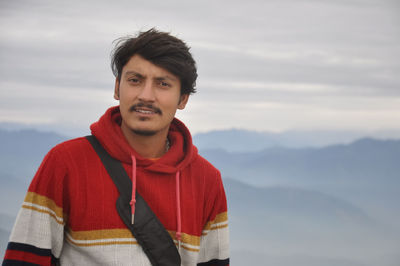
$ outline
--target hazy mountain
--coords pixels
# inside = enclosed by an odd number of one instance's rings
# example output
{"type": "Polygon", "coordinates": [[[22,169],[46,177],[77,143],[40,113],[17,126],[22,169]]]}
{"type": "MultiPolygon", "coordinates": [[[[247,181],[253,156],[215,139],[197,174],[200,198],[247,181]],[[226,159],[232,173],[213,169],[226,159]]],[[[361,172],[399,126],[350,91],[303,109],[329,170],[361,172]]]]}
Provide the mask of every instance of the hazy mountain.
{"type": "Polygon", "coordinates": [[[400,235],[398,231],[389,229],[378,222],[361,208],[342,199],[317,191],[288,187],[255,187],[230,179],[225,179],[224,183],[229,205],[231,240],[233,253],[231,258],[239,265],[251,262],[258,265],[302,265],[306,266],[315,265],[397,265],[391,263],[399,256],[395,255],[400,242],[400,235]]]}
{"type": "Polygon", "coordinates": [[[9,235],[9,231],[3,230],[5,229],[0,228],[0,260],[3,260],[4,254],[8,243],[9,235]]]}
{"type": "MultiPolygon", "coordinates": [[[[201,154],[207,158],[220,169],[223,176],[228,199],[231,236],[233,265],[253,264],[282,266],[293,265],[301,266],[334,265],[367,266],[380,265],[390,266],[399,264],[398,248],[400,244],[400,208],[397,204],[400,200],[400,183],[399,172],[400,141],[390,140],[361,139],[355,142],[318,148],[290,148],[278,147],[268,148],[255,152],[228,152],[222,149],[200,150],[201,154]]],[[[2,203],[0,213],[0,248],[5,248],[11,226],[23,199],[29,182],[42,159],[51,147],[67,138],[55,134],[28,130],[11,131],[0,130],[0,199],[2,203]]]]}
{"type": "Polygon", "coordinates": [[[396,204],[400,201],[400,165],[398,161],[400,157],[400,140],[386,140],[362,139],[347,145],[334,145],[322,148],[309,148],[293,149],[276,147],[257,152],[247,153],[230,153],[223,150],[205,150],[200,153],[211,161],[216,167],[220,169],[224,176],[232,178],[248,184],[253,184],[259,186],[288,186],[316,190],[347,200],[366,209],[393,226],[399,227],[400,221],[400,205],[396,204]]]}
{"type": "Polygon", "coordinates": [[[66,137],[50,132],[42,132],[35,130],[24,130],[12,131],[0,129],[0,135],[2,151],[2,154],[16,155],[36,156],[48,151],[49,148],[58,143],[66,139],[66,137]]]}
{"type": "Polygon", "coordinates": [[[9,215],[2,213],[0,213],[0,229],[3,229],[7,231],[11,229],[14,223],[15,219],[16,218],[9,215]]]}
{"type": "Polygon", "coordinates": [[[219,130],[195,134],[193,138],[195,144],[200,150],[217,149],[222,149],[229,152],[250,152],[259,151],[267,148],[276,147],[296,148],[313,147],[322,147],[335,144],[347,144],[358,139],[369,137],[380,139],[400,139],[400,131],[396,130],[376,131],[371,132],[351,131],[325,131],[321,130],[309,131],[286,131],[277,133],[269,132],[260,132],[236,129],[219,130]]]}
{"type": "Polygon", "coordinates": [[[34,173],[33,172],[26,176],[26,181],[21,180],[12,175],[6,174],[0,172],[0,202],[7,204],[1,204],[0,215],[0,227],[4,226],[3,220],[5,219],[3,214],[7,214],[13,217],[16,215],[22,203],[29,185],[30,181],[32,178],[34,173]]]}
{"type": "Polygon", "coordinates": [[[232,179],[225,179],[224,184],[226,189],[226,193],[230,196],[229,203],[235,211],[250,213],[254,212],[258,216],[261,207],[264,213],[271,213],[285,215],[294,215],[300,217],[316,219],[327,219],[326,222],[336,222],[344,218],[346,222],[361,222],[367,224],[372,224],[371,218],[361,209],[348,202],[333,196],[313,190],[294,187],[275,186],[265,187],[256,187],[242,183],[232,179]]]}
{"type": "Polygon", "coordinates": [[[0,170],[4,179],[4,174],[12,176],[22,180],[30,180],[32,177],[32,173],[34,173],[47,152],[58,143],[59,143],[67,138],[51,132],[41,132],[34,130],[22,130],[12,131],[0,129],[0,170]]]}
{"type": "Polygon", "coordinates": [[[76,137],[83,136],[90,134],[90,130],[88,126],[84,127],[77,126],[67,125],[61,122],[52,123],[34,124],[29,124],[10,122],[0,122],[0,129],[10,131],[19,131],[32,130],[41,132],[46,133],[52,132],[58,135],[63,136],[67,136],[68,138],[72,138],[76,137]]]}
{"type": "Polygon", "coordinates": [[[322,148],[310,148],[292,149],[279,147],[266,149],[258,152],[238,153],[233,153],[222,150],[202,150],[201,154],[211,161],[225,176],[237,179],[246,183],[269,185],[274,184],[283,184],[305,186],[313,185],[330,186],[353,185],[358,182],[357,186],[361,186],[365,188],[374,187],[380,184],[384,186],[396,184],[400,184],[399,172],[400,168],[398,161],[400,154],[400,140],[386,140],[362,139],[347,145],[334,145],[322,148]]]}
{"type": "Polygon", "coordinates": [[[0,213],[0,260],[2,260],[8,241],[10,232],[14,223],[15,217],[11,217],[11,216],[0,213]]]}
{"type": "MultiPolygon", "coordinates": [[[[273,132],[253,131],[241,129],[228,129],[224,130],[216,130],[194,134],[193,139],[195,144],[200,150],[211,149],[223,149],[230,152],[247,152],[258,151],[276,146],[289,148],[320,147],[336,144],[348,144],[358,139],[370,137],[371,138],[383,140],[388,139],[400,139],[400,130],[395,129],[391,130],[360,131],[340,130],[291,130],[280,132],[273,132]]],[[[54,135],[67,136],[62,139],[77,137],[89,134],[89,128],[67,128],[61,124],[51,124],[29,125],[25,124],[0,122],[0,130],[13,131],[26,131],[34,130],[42,133],[51,132],[59,132],[54,135]]]]}

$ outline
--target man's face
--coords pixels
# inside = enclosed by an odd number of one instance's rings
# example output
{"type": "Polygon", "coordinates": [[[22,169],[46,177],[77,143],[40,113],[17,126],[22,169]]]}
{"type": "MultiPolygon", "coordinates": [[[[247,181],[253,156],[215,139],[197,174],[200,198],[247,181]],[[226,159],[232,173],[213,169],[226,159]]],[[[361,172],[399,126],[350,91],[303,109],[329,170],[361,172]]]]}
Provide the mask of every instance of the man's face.
{"type": "Polygon", "coordinates": [[[175,115],[177,109],[184,109],[188,99],[188,94],[180,95],[181,87],[180,79],[168,71],[153,64],[139,55],[134,55],[127,63],[122,70],[120,81],[116,80],[114,98],[119,100],[122,119],[121,127],[132,131],[137,134],[144,135],[154,135],[158,133],[164,133],[168,132],[169,126],[175,115]]]}

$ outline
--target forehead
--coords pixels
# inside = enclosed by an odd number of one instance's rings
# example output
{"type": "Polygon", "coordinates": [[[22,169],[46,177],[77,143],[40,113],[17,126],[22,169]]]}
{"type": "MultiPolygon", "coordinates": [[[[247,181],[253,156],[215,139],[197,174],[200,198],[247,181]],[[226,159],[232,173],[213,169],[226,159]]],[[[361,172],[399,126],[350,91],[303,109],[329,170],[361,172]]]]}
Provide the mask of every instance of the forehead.
{"type": "Polygon", "coordinates": [[[179,80],[179,78],[164,68],[160,67],[145,59],[139,55],[135,54],[136,55],[132,56],[122,69],[122,75],[127,75],[132,74],[134,73],[139,74],[145,77],[167,77],[171,79],[174,79],[179,80]]]}

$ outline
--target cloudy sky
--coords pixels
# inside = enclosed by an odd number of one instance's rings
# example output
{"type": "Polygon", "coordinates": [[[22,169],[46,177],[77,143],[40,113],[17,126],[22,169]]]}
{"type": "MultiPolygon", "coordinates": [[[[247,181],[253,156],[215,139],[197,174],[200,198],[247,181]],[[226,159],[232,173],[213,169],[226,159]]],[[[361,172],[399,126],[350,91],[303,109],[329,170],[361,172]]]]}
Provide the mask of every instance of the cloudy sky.
{"type": "Polygon", "coordinates": [[[264,131],[303,130],[363,130],[400,129],[400,3],[396,0],[251,0],[247,1],[227,0],[180,1],[176,0],[154,1],[56,1],[48,0],[38,1],[16,0],[0,2],[0,122],[23,123],[33,127],[56,128],[63,133],[76,134],[83,132],[110,106],[117,104],[112,98],[114,80],[109,64],[113,41],[118,38],[154,27],[171,33],[185,40],[191,47],[198,65],[199,77],[197,84],[198,93],[192,96],[186,109],[176,115],[187,123],[193,133],[216,129],[240,128],[264,131]]]}

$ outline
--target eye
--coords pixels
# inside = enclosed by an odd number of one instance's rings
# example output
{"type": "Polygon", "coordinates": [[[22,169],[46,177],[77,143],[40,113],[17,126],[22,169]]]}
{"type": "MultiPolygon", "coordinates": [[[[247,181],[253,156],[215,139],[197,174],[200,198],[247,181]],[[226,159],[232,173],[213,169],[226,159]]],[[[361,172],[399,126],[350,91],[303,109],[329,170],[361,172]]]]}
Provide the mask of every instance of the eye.
{"type": "Polygon", "coordinates": [[[141,83],[139,82],[141,81],[137,78],[130,78],[129,77],[128,82],[135,84],[141,83]]]}
{"type": "Polygon", "coordinates": [[[159,83],[161,87],[166,87],[164,88],[170,87],[172,86],[168,83],[164,81],[160,81],[160,83],[159,83]]]}

